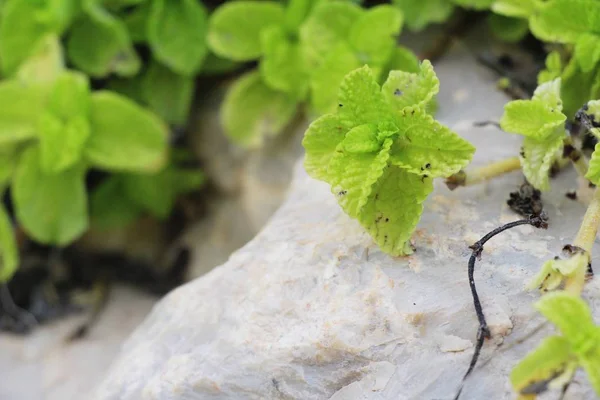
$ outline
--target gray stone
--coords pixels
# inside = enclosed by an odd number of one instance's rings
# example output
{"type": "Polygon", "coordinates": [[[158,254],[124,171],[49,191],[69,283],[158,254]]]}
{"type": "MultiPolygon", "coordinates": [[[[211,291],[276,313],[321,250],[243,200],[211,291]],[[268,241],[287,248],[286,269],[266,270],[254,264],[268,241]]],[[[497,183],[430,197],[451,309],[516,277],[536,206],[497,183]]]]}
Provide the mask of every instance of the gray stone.
{"type": "MultiPolygon", "coordinates": [[[[299,165],[287,200],[257,237],[231,256],[226,263],[167,295],[123,346],[122,351],[92,397],[97,400],[284,399],[427,399],[452,399],[470,360],[477,327],[467,280],[468,246],[497,225],[519,218],[504,205],[507,197],[522,181],[521,173],[513,173],[487,184],[451,192],[438,181],[414,237],[415,255],[395,259],[381,252],[358,224],[342,212],[326,184],[309,178],[299,165]]],[[[578,185],[573,171],[564,171],[553,182],[553,191],[543,196],[552,225],[546,232],[523,226],[490,240],[477,267],[476,279],[493,338],[486,343],[480,364],[466,384],[463,399],[513,399],[508,378],[512,366],[551,329],[547,329],[521,344],[511,346],[543,322],[531,307],[539,294],[525,291],[524,286],[545,260],[555,255],[575,234],[586,205],[566,199],[564,193],[578,185]]],[[[491,128],[473,128],[473,121],[499,118],[506,98],[494,90],[494,76],[471,61],[465,51],[455,51],[436,67],[442,83],[439,118],[478,146],[473,166],[517,154],[520,139],[491,128]]],[[[590,399],[595,398],[581,373],[567,394],[568,399],[590,399]]],[[[597,317],[600,310],[600,286],[597,279],[587,285],[586,295],[597,317]]]]}

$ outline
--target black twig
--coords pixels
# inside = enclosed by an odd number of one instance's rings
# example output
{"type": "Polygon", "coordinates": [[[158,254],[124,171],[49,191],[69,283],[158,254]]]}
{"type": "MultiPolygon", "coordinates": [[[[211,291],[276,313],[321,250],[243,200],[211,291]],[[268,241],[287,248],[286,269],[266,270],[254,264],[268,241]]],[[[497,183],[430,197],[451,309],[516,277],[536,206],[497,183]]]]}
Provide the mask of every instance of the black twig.
{"type": "Polygon", "coordinates": [[[495,236],[509,229],[522,225],[531,225],[537,228],[545,229],[548,227],[546,214],[542,214],[506,224],[493,230],[469,247],[472,251],[468,264],[468,273],[469,283],[475,310],[479,324],[475,349],[468,369],[464,376],[459,389],[454,399],[458,400],[460,396],[465,381],[472,372],[476,365],[485,339],[492,337],[486,321],[476,287],[474,278],[475,262],[481,258],[485,243],[495,236]]]}
{"type": "Polygon", "coordinates": [[[482,127],[493,126],[500,130],[502,130],[502,129],[499,122],[490,120],[486,120],[482,121],[477,121],[473,123],[473,126],[478,127],[482,127]]]}

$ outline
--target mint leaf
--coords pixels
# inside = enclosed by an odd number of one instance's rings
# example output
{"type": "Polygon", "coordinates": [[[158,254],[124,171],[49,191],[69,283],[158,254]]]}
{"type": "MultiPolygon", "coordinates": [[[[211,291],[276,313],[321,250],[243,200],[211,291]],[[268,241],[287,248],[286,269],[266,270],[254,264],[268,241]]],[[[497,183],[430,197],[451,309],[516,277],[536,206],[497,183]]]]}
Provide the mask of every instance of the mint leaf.
{"type": "Polygon", "coordinates": [[[539,2],[536,12],[531,15],[530,22],[530,29],[537,38],[547,42],[570,43],[575,43],[582,34],[595,32],[600,33],[600,3],[594,0],[555,0],[542,3],[539,2]]]}
{"type": "Polygon", "coordinates": [[[283,27],[277,26],[272,26],[264,29],[261,33],[261,41],[263,52],[263,57],[260,64],[260,70],[264,82],[273,89],[286,93],[295,98],[301,101],[307,95],[308,85],[308,72],[299,42],[291,40],[283,27]]]}
{"type": "Polygon", "coordinates": [[[0,203],[0,283],[5,283],[10,280],[16,271],[19,265],[19,254],[12,222],[5,209],[4,205],[0,203]]]}
{"type": "Polygon", "coordinates": [[[195,78],[176,74],[166,67],[152,60],[140,83],[141,97],[146,104],[167,123],[178,125],[184,125],[187,121],[194,93],[195,83],[195,78]]]}
{"type": "Polygon", "coordinates": [[[284,24],[284,10],[281,4],[269,1],[242,1],[229,2],[219,7],[211,16],[209,21],[208,44],[213,52],[217,55],[237,61],[248,61],[258,58],[262,53],[260,42],[261,31],[270,26],[284,24]]]}
{"type": "Polygon", "coordinates": [[[141,216],[143,210],[140,206],[128,198],[125,193],[123,187],[122,176],[118,176],[113,175],[100,184],[91,195],[90,202],[90,211],[93,228],[102,230],[106,230],[123,227],[132,223],[141,216]]]}
{"type": "Polygon", "coordinates": [[[19,161],[11,188],[12,198],[16,211],[17,218],[27,234],[40,243],[48,244],[65,245],[71,242],[81,235],[88,228],[87,201],[85,182],[85,169],[80,165],[57,174],[47,175],[40,170],[39,153],[37,148],[33,147],[26,150],[19,161]]]}
{"type": "Polygon", "coordinates": [[[34,138],[36,133],[36,122],[39,112],[44,107],[44,96],[43,91],[36,87],[22,83],[18,81],[7,80],[0,82],[0,147],[34,138]]]}
{"type": "Polygon", "coordinates": [[[365,66],[347,74],[340,86],[338,110],[338,114],[343,122],[349,125],[356,126],[368,123],[376,123],[387,117],[392,110],[381,92],[381,88],[376,81],[370,68],[365,66]]]}
{"type": "Polygon", "coordinates": [[[85,157],[95,166],[112,171],[153,172],[162,168],[166,160],[168,131],[166,126],[154,115],[128,99],[114,93],[106,91],[96,91],[91,95],[90,112],[91,135],[85,148],[85,157]]]}
{"type": "Polygon", "coordinates": [[[455,4],[459,5],[465,8],[480,10],[488,9],[495,0],[452,0],[455,4]]]}
{"type": "Polygon", "coordinates": [[[361,15],[352,26],[348,40],[350,44],[354,49],[361,64],[368,64],[378,66],[384,65],[389,60],[396,45],[396,38],[399,34],[402,28],[403,18],[402,13],[397,9],[389,5],[380,5],[367,10],[361,15]]]}
{"type": "Polygon", "coordinates": [[[105,10],[98,6],[92,4],[84,9],[84,13],[73,23],[67,42],[67,53],[71,61],[75,66],[93,77],[101,78],[113,73],[122,76],[133,76],[139,71],[141,63],[134,49],[126,27],[123,23],[115,18],[105,10]]]}
{"type": "Polygon", "coordinates": [[[191,76],[198,72],[208,51],[205,41],[207,30],[207,14],[202,4],[196,0],[153,0],[151,10],[147,24],[147,36],[149,44],[156,59],[176,72],[187,76],[191,76]]]}
{"type": "Polygon", "coordinates": [[[289,0],[286,5],[284,21],[287,32],[293,33],[297,32],[303,22],[309,14],[313,6],[321,0],[289,0]]]}
{"type": "Polygon", "coordinates": [[[596,71],[584,72],[580,69],[579,64],[573,56],[562,73],[561,97],[564,105],[564,114],[570,118],[572,118],[582,105],[586,103],[588,100],[597,98],[595,86],[595,81],[597,77],[596,71]]]}
{"type": "Polygon", "coordinates": [[[549,172],[556,155],[563,147],[564,133],[559,133],[552,136],[539,140],[534,137],[526,137],[523,142],[521,157],[521,164],[523,172],[528,181],[536,188],[542,191],[546,191],[550,189],[549,178],[549,172]]]}
{"type": "Polygon", "coordinates": [[[491,6],[491,10],[495,13],[506,16],[511,17],[519,18],[523,18],[527,19],[535,12],[537,5],[537,0],[495,0],[491,6]]]}
{"type": "Polygon", "coordinates": [[[406,47],[400,46],[396,46],[393,51],[389,60],[386,66],[386,71],[383,73],[386,78],[392,70],[398,70],[406,72],[415,73],[419,73],[420,69],[420,63],[418,59],[414,53],[406,47]]]}
{"type": "Polygon", "coordinates": [[[541,140],[557,132],[557,130],[564,129],[564,124],[567,117],[557,108],[552,108],[539,101],[523,100],[515,100],[506,104],[504,108],[504,113],[500,122],[502,129],[510,133],[516,133],[528,137],[541,140]]]}
{"type": "Polygon", "coordinates": [[[422,30],[426,26],[432,23],[438,23],[446,21],[452,13],[454,6],[451,1],[445,0],[393,0],[393,4],[401,9],[404,15],[406,24],[411,30],[416,31],[422,30]]]}
{"type": "Polygon", "coordinates": [[[202,70],[201,71],[202,75],[217,75],[226,73],[234,71],[240,68],[241,64],[237,62],[224,58],[219,57],[213,53],[209,53],[206,58],[202,66],[202,70]]]}
{"type": "Polygon", "coordinates": [[[358,218],[361,223],[371,235],[375,241],[384,252],[394,255],[405,255],[411,253],[410,238],[420,219],[423,209],[423,203],[433,189],[432,179],[412,174],[402,169],[390,165],[383,173],[377,182],[372,188],[361,214],[358,218]]]}
{"type": "Polygon", "coordinates": [[[81,158],[84,145],[90,134],[90,129],[88,121],[82,116],[71,118],[67,123],[63,123],[60,119],[45,110],[40,116],[38,123],[38,132],[40,143],[41,168],[43,173],[48,174],[56,173],[64,170],[76,164],[81,158]]]}
{"type": "Polygon", "coordinates": [[[251,72],[239,78],[228,91],[222,107],[221,116],[221,121],[229,138],[236,143],[243,146],[252,147],[260,145],[263,141],[265,136],[271,136],[280,132],[296,113],[297,102],[286,94],[272,90],[263,82],[258,72],[251,72]]]}
{"type": "Polygon", "coordinates": [[[63,58],[63,53],[59,37],[53,34],[48,34],[39,40],[30,55],[20,66],[16,74],[17,79],[27,83],[36,84],[49,84],[55,81],[58,76],[63,72],[65,68],[63,58]]]}
{"type": "Polygon", "coordinates": [[[545,69],[539,72],[537,80],[539,85],[556,79],[561,76],[562,68],[562,62],[560,53],[557,51],[551,51],[547,56],[545,62],[545,69]]]}
{"type": "Polygon", "coordinates": [[[47,109],[64,120],[78,116],[87,116],[89,112],[89,101],[90,91],[88,78],[84,75],[77,72],[65,72],[58,76],[51,90],[48,100],[47,109]]]}
{"type": "Polygon", "coordinates": [[[318,179],[330,181],[331,179],[328,169],[329,163],[334,154],[337,147],[344,139],[345,135],[349,128],[343,124],[338,116],[333,114],[327,114],[312,122],[305,134],[302,144],[306,150],[304,165],[306,171],[312,176],[318,179]]]}
{"type": "Polygon", "coordinates": [[[310,97],[312,109],[319,114],[324,114],[328,112],[333,112],[338,106],[337,102],[340,85],[347,73],[361,66],[353,52],[346,43],[339,43],[327,56],[319,66],[312,70],[310,79],[311,97],[310,97]]]}
{"type": "Polygon", "coordinates": [[[118,14],[119,19],[123,22],[127,29],[130,39],[134,43],[140,43],[147,42],[148,38],[147,31],[148,22],[150,18],[151,8],[154,3],[151,1],[144,0],[144,1],[133,9],[124,11],[118,14]]]}
{"type": "MultiPolygon", "coordinates": [[[[600,346],[597,345],[597,338],[596,340],[596,344],[593,349],[587,354],[585,358],[580,358],[580,363],[584,370],[586,371],[587,377],[591,384],[597,395],[600,395],[600,346]]],[[[594,341],[594,339],[588,339],[588,343],[594,341]]]]}
{"type": "Polygon", "coordinates": [[[415,174],[432,177],[443,177],[452,175],[468,164],[474,154],[475,148],[468,142],[435,120],[423,111],[406,109],[403,113],[402,117],[397,119],[400,134],[392,149],[391,163],[415,174]]]}
{"type": "Polygon", "coordinates": [[[600,185],[600,144],[596,144],[594,151],[589,162],[588,172],[585,176],[590,182],[597,186],[600,185]]]}
{"type": "Polygon", "coordinates": [[[513,43],[521,41],[529,32],[529,25],[527,19],[516,18],[495,14],[491,14],[488,18],[488,23],[494,36],[505,42],[513,43]]]}
{"type": "Polygon", "coordinates": [[[574,56],[579,64],[582,71],[585,72],[591,72],[600,60],[600,36],[593,34],[585,33],[578,38],[575,47],[574,56]]]}
{"type": "Polygon", "coordinates": [[[356,127],[347,132],[346,136],[342,142],[341,149],[348,153],[369,153],[377,151],[380,149],[381,145],[379,141],[377,127],[372,124],[364,124],[356,127]]]}
{"type": "Polygon", "coordinates": [[[391,71],[388,78],[383,86],[383,93],[386,98],[388,103],[393,105],[396,110],[402,110],[406,107],[410,107],[425,108],[432,100],[439,91],[439,80],[436,75],[431,64],[428,60],[424,60],[421,64],[419,74],[401,71],[391,71]]]}
{"type": "Polygon", "coordinates": [[[544,296],[535,304],[535,308],[551,322],[557,326],[566,339],[572,343],[576,352],[577,350],[577,340],[581,335],[590,331],[590,328],[595,328],[594,324],[589,306],[580,297],[564,292],[551,292],[544,296]]]}

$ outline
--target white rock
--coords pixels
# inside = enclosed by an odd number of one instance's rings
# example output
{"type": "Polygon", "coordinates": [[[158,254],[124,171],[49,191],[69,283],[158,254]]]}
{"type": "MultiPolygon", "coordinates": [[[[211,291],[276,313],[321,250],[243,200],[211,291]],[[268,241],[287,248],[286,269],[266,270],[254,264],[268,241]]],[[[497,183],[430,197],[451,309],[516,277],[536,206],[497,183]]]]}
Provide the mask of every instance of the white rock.
{"type": "MultiPolygon", "coordinates": [[[[380,252],[357,222],[342,213],[327,185],[309,178],[299,165],[289,197],[258,236],[219,267],[169,294],[130,338],[93,397],[98,400],[285,399],[406,399],[425,400],[453,398],[473,351],[467,344],[475,339],[477,324],[467,280],[468,245],[507,218],[506,198],[522,181],[518,172],[484,185],[449,192],[440,181],[426,204],[426,210],[413,239],[418,251],[410,257],[394,258],[380,252]]],[[[463,399],[513,399],[508,378],[512,366],[549,331],[543,332],[523,344],[503,350],[538,326],[542,320],[531,308],[538,295],[524,291],[523,286],[536,272],[543,261],[557,253],[565,242],[557,238],[573,238],[585,208],[581,203],[563,200],[565,191],[576,185],[573,173],[565,172],[555,180],[553,193],[543,196],[552,224],[548,232],[520,228],[491,240],[477,266],[476,281],[494,338],[485,345],[480,366],[465,385],[463,399]]],[[[516,154],[519,138],[488,128],[473,128],[471,122],[500,117],[505,98],[493,90],[493,76],[475,65],[465,65],[465,54],[457,51],[437,67],[442,83],[440,118],[478,146],[474,166],[516,154]],[[457,89],[467,89],[468,106],[450,101],[457,89]]],[[[583,376],[579,376],[566,397],[572,399],[595,399],[583,376]]],[[[600,309],[600,286],[596,280],[589,284],[587,294],[597,316],[600,309]]]]}

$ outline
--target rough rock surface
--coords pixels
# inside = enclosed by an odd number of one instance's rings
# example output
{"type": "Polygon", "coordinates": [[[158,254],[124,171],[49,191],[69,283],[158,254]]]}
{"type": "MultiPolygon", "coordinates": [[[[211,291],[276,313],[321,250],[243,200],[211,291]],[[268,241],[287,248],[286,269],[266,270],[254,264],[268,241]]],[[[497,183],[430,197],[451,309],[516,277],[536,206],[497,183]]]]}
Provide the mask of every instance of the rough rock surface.
{"type": "MultiPolygon", "coordinates": [[[[221,266],[169,294],[156,308],[123,346],[121,353],[94,394],[95,400],[288,399],[406,399],[425,400],[452,399],[470,359],[477,326],[466,276],[467,246],[496,226],[518,218],[504,205],[509,193],[523,181],[518,172],[484,185],[450,192],[438,181],[413,240],[418,252],[409,257],[395,258],[382,254],[356,222],[341,212],[327,185],[309,178],[299,165],[289,197],[260,234],[221,266]]],[[[569,170],[553,181],[553,192],[543,196],[552,223],[548,232],[522,226],[489,241],[475,275],[493,337],[486,343],[480,365],[465,386],[462,399],[513,399],[507,377],[512,367],[549,329],[518,346],[508,346],[536,328],[542,320],[530,306],[539,296],[522,288],[546,259],[555,255],[575,234],[586,206],[563,196],[566,191],[576,187],[575,175],[569,170]]],[[[493,75],[473,63],[465,65],[464,53],[457,51],[436,67],[442,83],[439,118],[478,146],[474,166],[518,153],[519,138],[488,128],[473,128],[473,121],[499,118],[506,98],[493,90],[493,75]]],[[[581,373],[566,396],[570,399],[595,399],[581,373]]],[[[600,310],[600,286],[596,278],[585,290],[597,317],[600,310]]]]}

